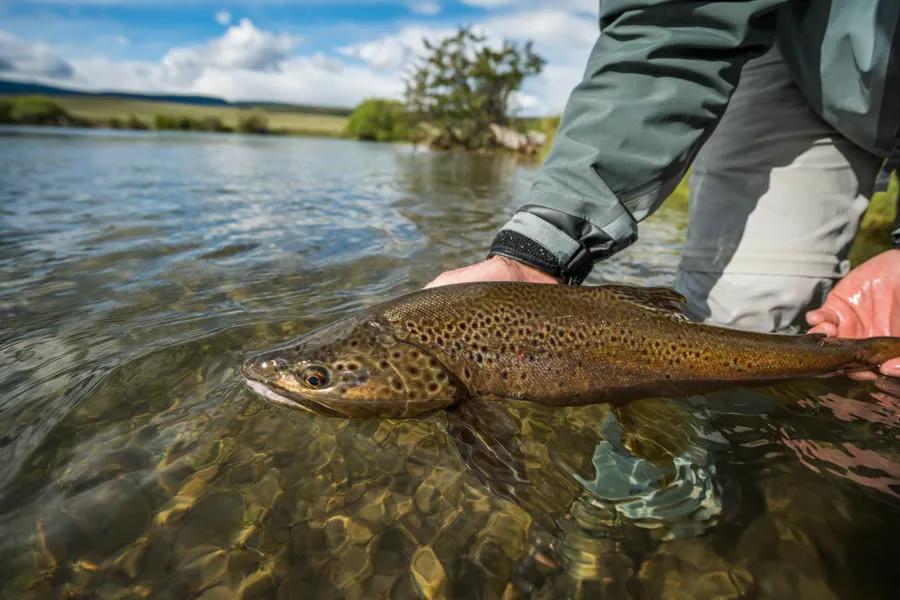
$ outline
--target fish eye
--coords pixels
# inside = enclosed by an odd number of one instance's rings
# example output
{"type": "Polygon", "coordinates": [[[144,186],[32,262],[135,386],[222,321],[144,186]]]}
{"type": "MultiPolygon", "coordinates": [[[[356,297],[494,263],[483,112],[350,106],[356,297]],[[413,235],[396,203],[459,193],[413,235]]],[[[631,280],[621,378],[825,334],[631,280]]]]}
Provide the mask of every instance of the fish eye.
{"type": "Polygon", "coordinates": [[[304,369],[301,377],[304,383],[309,387],[316,389],[324,387],[328,384],[330,379],[328,372],[324,367],[318,366],[309,366],[304,369]]]}

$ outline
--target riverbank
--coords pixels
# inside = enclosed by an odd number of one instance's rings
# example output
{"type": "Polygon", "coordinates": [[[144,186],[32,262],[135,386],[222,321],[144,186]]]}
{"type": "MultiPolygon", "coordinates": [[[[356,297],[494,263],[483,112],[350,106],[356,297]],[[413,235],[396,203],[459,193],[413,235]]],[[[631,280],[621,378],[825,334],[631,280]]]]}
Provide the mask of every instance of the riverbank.
{"type": "Polygon", "coordinates": [[[0,95],[0,122],[11,124],[104,127],[119,129],[146,129],[265,133],[288,135],[306,135],[336,137],[343,135],[347,121],[346,111],[323,109],[312,112],[293,110],[289,107],[263,105],[251,107],[225,106],[213,106],[96,96],[36,96],[0,95]]]}

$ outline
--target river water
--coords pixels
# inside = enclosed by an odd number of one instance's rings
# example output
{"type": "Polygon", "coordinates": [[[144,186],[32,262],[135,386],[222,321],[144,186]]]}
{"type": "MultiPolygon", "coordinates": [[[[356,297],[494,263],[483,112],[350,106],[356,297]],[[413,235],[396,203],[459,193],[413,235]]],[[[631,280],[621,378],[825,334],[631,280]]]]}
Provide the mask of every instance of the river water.
{"type": "MultiPolygon", "coordinates": [[[[895,546],[900,527],[900,408],[896,390],[841,380],[796,381],[762,389],[738,389],[676,401],[647,400],[618,413],[602,406],[555,410],[514,402],[496,416],[514,436],[491,440],[457,431],[444,412],[416,420],[342,420],[270,406],[239,384],[238,369],[243,355],[288,339],[354,310],[420,287],[440,270],[476,260],[525,193],[537,167],[508,157],[435,155],[406,147],[306,138],[39,129],[0,129],[0,597],[305,598],[535,597],[622,598],[893,598],[899,583],[895,546]]],[[[670,285],[686,228],[686,214],[665,207],[643,225],[640,242],[597,269],[593,281],[670,285]]]]}

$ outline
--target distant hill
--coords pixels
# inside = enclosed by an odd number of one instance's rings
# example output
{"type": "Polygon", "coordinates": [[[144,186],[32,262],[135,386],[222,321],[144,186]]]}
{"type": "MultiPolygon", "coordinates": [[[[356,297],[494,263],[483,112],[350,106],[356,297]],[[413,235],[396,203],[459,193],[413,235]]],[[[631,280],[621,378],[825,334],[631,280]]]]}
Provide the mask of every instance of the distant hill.
{"type": "Polygon", "coordinates": [[[205,106],[248,108],[256,107],[277,111],[343,116],[347,116],[353,111],[349,108],[294,104],[260,101],[229,102],[223,99],[209,96],[166,94],[141,94],[109,91],[93,92],[83,91],[35,83],[20,82],[0,79],[0,95],[38,95],[95,98],[112,98],[205,106]]]}

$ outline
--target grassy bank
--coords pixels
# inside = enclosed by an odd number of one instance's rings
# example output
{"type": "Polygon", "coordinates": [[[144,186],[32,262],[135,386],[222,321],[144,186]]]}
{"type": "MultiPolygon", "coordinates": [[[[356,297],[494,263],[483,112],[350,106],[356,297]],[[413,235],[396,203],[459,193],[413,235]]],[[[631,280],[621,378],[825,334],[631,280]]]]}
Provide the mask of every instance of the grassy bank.
{"type": "MultiPolygon", "coordinates": [[[[181,129],[212,131],[246,130],[254,117],[258,126],[261,116],[267,131],[272,133],[302,135],[340,136],[345,129],[347,118],[339,115],[300,112],[281,107],[247,108],[228,106],[211,106],[91,96],[49,96],[44,98],[61,108],[78,124],[102,127],[181,129]]],[[[0,95],[0,102],[16,103],[30,97],[34,101],[39,97],[9,96],[0,95]]]]}

